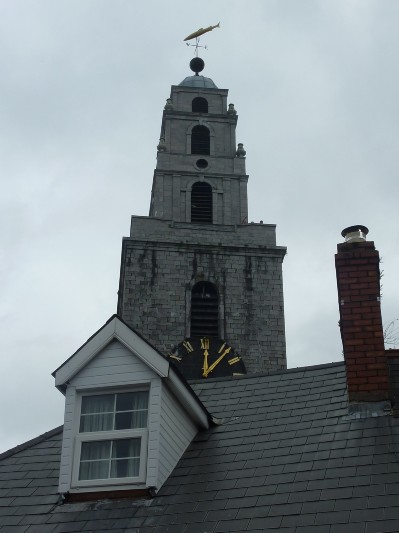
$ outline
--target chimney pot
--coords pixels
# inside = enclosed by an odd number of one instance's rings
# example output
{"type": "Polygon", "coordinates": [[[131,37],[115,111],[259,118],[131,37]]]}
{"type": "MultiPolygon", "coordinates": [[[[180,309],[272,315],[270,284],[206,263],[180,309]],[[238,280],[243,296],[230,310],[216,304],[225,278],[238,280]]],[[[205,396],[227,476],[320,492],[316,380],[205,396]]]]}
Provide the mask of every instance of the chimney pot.
{"type": "Polygon", "coordinates": [[[345,228],[340,234],[345,238],[345,242],[351,243],[354,242],[361,242],[366,241],[366,237],[369,232],[368,227],[361,225],[356,225],[345,228]]]}

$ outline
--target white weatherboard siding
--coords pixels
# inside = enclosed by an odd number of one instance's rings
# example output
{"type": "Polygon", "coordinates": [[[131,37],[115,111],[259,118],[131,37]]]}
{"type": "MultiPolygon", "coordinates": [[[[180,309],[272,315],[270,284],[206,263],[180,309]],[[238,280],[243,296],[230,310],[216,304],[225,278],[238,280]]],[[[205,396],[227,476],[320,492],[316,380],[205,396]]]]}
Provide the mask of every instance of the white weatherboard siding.
{"type": "Polygon", "coordinates": [[[71,479],[71,472],[74,447],[74,432],[73,428],[76,392],[75,387],[69,386],[66,391],[65,400],[64,426],[60,466],[59,491],[61,493],[65,493],[70,489],[71,479]]]}
{"type": "Polygon", "coordinates": [[[113,340],[75,376],[71,380],[71,384],[77,388],[84,387],[122,386],[126,384],[148,383],[157,375],[135,356],[131,351],[116,340],[113,340]]]}
{"type": "MultiPolygon", "coordinates": [[[[150,389],[149,417],[148,430],[148,457],[146,486],[159,486],[158,466],[159,446],[160,410],[161,392],[161,379],[154,371],[149,368],[133,353],[118,341],[113,340],[70,380],[66,393],[63,444],[62,449],[59,490],[63,493],[71,489],[71,476],[73,460],[75,435],[77,434],[79,425],[79,407],[78,396],[81,391],[87,393],[91,390],[114,390],[118,388],[132,387],[143,385],[150,389]]],[[[111,488],[130,488],[127,486],[117,486],[111,488]]],[[[101,487],[92,487],[96,490],[101,490],[101,487]]],[[[106,489],[111,489],[110,485],[106,489]]]]}
{"type": "Polygon", "coordinates": [[[167,388],[164,382],[162,385],[162,395],[160,419],[159,459],[159,471],[158,488],[160,488],[174,468],[185,450],[197,433],[198,429],[167,388]]]}
{"type": "Polygon", "coordinates": [[[148,425],[149,429],[148,450],[146,485],[149,487],[158,487],[159,469],[159,463],[158,459],[159,455],[159,436],[160,414],[161,393],[162,385],[161,380],[157,375],[151,382],[148,425]]]}

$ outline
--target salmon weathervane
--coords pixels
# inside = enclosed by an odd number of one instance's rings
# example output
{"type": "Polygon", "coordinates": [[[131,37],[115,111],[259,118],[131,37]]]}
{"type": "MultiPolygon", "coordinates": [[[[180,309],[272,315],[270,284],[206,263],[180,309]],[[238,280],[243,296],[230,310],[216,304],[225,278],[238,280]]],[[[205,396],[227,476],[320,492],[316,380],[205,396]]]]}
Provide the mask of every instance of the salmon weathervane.
{"type": "Polygon", "coordinates": [[[214,26],[210,26],[206,28],[200,28],[196,31],[187,36],[184,40],[188,46],[194,46],[196,55],[198,56],[198,48],[202,47],[206,49],[208,47],[199,45],[199,38],[204,34],[211,31],[216,28],[220,28],[220,22],[214,26]],[[195,44],[191,44],[187,42],[186,41],[189,41],[193,39],[197,39],[195,44]]]}

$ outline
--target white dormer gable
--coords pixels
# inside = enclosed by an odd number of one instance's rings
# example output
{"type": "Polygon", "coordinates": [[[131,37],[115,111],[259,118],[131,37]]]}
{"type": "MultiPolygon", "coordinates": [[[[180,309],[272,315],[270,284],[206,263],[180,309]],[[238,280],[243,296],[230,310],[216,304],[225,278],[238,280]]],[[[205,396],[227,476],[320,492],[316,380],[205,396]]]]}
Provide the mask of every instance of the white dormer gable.
{"type": "Polygon", "coordinates": [[[115,315],[61,366],[54,373],[56,387],[65,394],[64,428],[60,471],[59,492],[66,493],[153,489],[159,489],[176,465],[181,456],[198,431],[209,427],[209,415],[184,379],[179,376],[166,358],[115,315]]]}

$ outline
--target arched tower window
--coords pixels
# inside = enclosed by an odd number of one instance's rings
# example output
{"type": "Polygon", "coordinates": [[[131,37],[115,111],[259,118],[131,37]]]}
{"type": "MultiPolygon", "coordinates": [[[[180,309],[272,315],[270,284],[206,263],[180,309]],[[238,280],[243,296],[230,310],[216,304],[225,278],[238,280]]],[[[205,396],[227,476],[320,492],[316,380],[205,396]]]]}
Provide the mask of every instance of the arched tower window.
{"type": "Polygon", "coordinates": [[[206,99],[202,97],[197,97],[192,100],[192,112],[208,113],[208,103],[206,99]]]}
{"type": "Polygon", "coordinates": [[[202,125],[198,125],[193,128],[191,134],[191,154],[210,155],[210,133],[208,128],[202,125]]]}
{"type": "Polygon", "coordinates": [[[193,184],[191,194],[191,222],[201,224],[212,224],[213,220],[213,216],[212,188],[207,182],[197,182],[193,184]]]}
{"type": "Polygon", "coordinates": [[[217,289],[215,285],[209,282],[202,281],[195,284],[192,289],[191,298],[191,337],[203,337],[201,336],[215,337],[219,337],[219,297],[217,289]]]}

